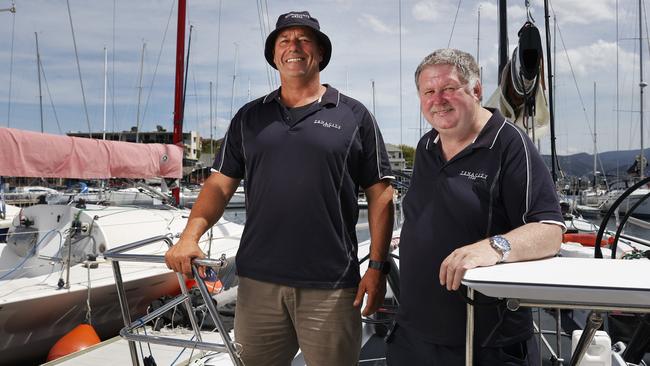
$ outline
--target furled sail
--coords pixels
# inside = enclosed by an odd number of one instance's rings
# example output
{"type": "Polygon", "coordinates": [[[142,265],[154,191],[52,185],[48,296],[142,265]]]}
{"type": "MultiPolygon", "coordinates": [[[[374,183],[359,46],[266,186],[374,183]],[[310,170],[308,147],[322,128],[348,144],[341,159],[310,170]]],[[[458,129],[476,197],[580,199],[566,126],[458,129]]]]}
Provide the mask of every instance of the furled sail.
{"type": "Polygon", "coordinates": [[[0,176],[93,179],[122,178],[152,178],[156,177],[175,178],[182,178],[182,167],[183,147],[166,144],[148,144],[99,140],[40,133],[8,128],[0,128],[0,176]]]}
{"type": "Polygon", "coordinates": [[[519,38],[518,45],[513,52],[512,58],[508,61],[503,69],[500,85],[487,101],[485,106],[499,109],[504,116],[526,131],[530,137],[540,138],[548,132],[550,121],[550,116],[548,103],[545,93],[545,87],[543,79],[543,55],[541,39],[539,31],[532,22],[527,21],[518,32],[519,38]]]}

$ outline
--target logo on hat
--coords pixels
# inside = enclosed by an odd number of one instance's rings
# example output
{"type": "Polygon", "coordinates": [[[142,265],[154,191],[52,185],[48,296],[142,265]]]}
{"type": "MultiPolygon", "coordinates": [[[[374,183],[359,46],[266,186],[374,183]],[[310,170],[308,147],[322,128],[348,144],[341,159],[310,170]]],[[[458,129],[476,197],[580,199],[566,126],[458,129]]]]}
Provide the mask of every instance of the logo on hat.
{"type": "Polygon", "coordinates": [[[311,17],[309,14],[299,13],[289,13],[284,16],[286,18],[290,18],[307,19],[311,19],[311,17]]]}

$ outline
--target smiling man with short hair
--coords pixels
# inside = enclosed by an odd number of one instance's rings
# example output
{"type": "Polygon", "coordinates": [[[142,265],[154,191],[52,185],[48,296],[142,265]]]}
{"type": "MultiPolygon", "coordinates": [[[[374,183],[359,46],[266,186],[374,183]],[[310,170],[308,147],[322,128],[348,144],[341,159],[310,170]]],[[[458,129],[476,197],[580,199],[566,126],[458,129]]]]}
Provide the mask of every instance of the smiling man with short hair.
{"type": "Polygon", "coordinates": [[[214,171],[204,184],[180,240],[165,254],[168,268],[191,275],[190,259],[204,256],[197,244],[199,237],[217,221],[241,179],[245,179],[247,218],[236,260],[239,283],[235,320],[235,341],[242,345],[241,358],[247,366],[288,366],[299,348],[309,366],[350,366],[358,363],[361,338],[360,308],[364,295],[369,295],[362,315],[373,314],[384,299],[386,280],[386,260],[392,231],[393,211],[390,165],[381,134],[373,117],[361,103],[320,82],[320,72],[329,62],[332,50],[330,39],[321,31],[318,21],[307,12],[290,12],[279,17],[275,29],[267,38],[264,52],[267,62],[280,72],[281,88],[243,106],[233,118],[213,167],[214,171]],[[355,227],[358,217],[357,197],[360,186],[368,198],[368,215],[371,239],[369,270],[360,278],[355,227]]]}
{"type": "MultiPolygon", "coordinates": [[[[459,290],[463,276],[468,269],[505,262],[532,260],[554,255],[559,249],[564,224],[554,186],[548,171],[530,139],[497,111],[481,107],[482,90],[478,66],[470,54],[456,49],[440,49],[425,57],[414,74],[422,113],[433,128],[418,142],[411,184],[403,202],[404,221],[400,241],[400,305],[395,324],[388,338],[387,363],[392,366],[412,365],[427,366],[463,366],[465,354],[466,307],[462,297],[453,292],[459,290]]],[[[476,307],[475,364],[482,366],[505,365],[537,365],[535,343],[532,339],[532,318],[529,310],[508,311],[503,304],[476,307]]],[[[482,295],[476,294],[480,301],[488,301],[482,295]]]]}

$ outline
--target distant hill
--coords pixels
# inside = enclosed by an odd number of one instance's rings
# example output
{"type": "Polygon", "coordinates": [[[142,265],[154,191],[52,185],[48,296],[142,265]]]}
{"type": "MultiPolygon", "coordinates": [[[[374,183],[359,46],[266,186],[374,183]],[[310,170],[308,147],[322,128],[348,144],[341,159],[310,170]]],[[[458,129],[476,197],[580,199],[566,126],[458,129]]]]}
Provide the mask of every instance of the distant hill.
{"type": "MultiPolygon", "coordinates": [[[[627,170],[634,164],[635,157],[639,155],[639,150],[630,150],[626,151],[614,151],[599,153],[599,158],[597,170],[611,176],[616,176],[617,172],[617,168],[620,175],[625,175],[627,170]]],[[[559,165],[566,175],[580,177],[593,177],[593,154],[579,153],[578,154],[563,156],[558,156],[559,165]]],[[[551,164],[550,155],[542,155],[545,162],[550,168],[551,164]]],[[[650,159],[650,149],[644,149],[646,159],[650,159]]],[[[650,172],[646,166],[646,171],[650,172]]]]}

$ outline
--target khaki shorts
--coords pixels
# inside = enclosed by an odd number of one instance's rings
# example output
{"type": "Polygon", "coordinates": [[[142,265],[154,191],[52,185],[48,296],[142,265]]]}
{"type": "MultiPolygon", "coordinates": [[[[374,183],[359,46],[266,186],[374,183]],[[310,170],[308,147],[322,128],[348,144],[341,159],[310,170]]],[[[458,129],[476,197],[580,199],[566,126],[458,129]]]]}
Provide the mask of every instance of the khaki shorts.
{"type": "Polygon", "coordinates": [[[353,306],[357,288],[341,289],[314,289],[289,287],[240,277],[237,298],[235,321],[235,341],[243,346],[241,356],[245,366],[288,366],[300,348],[308,366],[341,366],[356,365],[358,361],[361,341],[361,328],[360,309],[353,306]]]}

